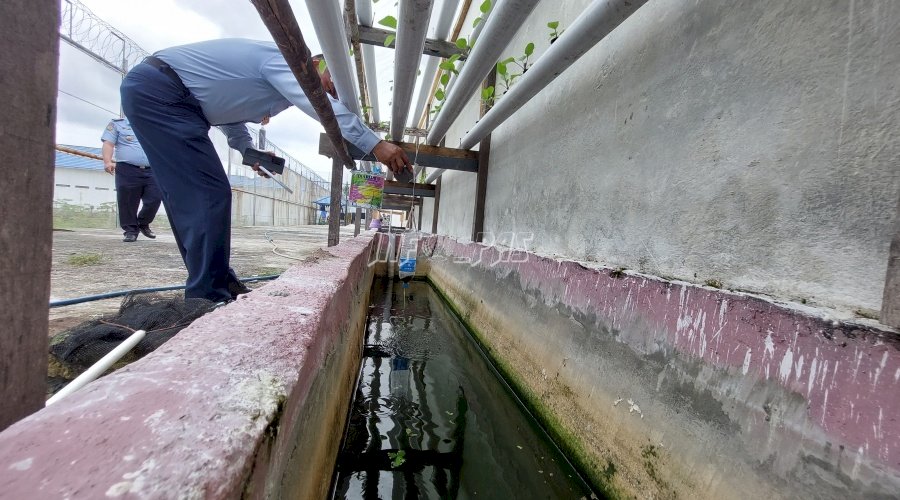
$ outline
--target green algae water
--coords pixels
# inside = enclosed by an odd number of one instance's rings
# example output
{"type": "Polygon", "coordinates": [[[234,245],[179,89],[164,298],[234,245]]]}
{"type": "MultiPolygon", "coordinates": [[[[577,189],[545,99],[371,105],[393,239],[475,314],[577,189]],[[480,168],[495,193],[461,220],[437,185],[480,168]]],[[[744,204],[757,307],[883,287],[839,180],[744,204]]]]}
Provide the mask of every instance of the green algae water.
{"type": "Polygon", "coordinates": [[[565,499],[592,498],[591,490],[492,368],[466,330],[428,283],[413,281],[406,287],[398,281],[377,278],[372,291],[361,371],[333,481],[333,498],[360,499],[441,498],[542,498],[565,499]]]}

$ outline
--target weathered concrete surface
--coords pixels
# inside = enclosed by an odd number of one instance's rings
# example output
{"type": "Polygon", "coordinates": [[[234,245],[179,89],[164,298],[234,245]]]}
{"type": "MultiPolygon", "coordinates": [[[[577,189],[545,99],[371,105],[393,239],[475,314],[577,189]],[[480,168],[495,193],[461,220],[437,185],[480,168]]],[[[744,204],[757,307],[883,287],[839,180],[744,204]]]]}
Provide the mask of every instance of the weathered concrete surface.
{"type": "MultiPolygon", "coordinates": [[[[900,183],[900,88],[897,84],[900,54],[900,2],[868,0],[759,0],[655,0],[648,3],[493,133],[485,228],[498,234],[511,231],[535,233],[533,251],[701,283],[713,278],[728,287],[878,314],[900,183]]],[[[520,56],[526,43],[533,40],[538,58],[548,46],[546,22],[559,19],[561,28],[569,26],[590,0],[541,1],[503,55],[520,56]]],[[[439,233],[469,239],[473,175],[450,172],[444,175],[439,233]]],[[[446,138],[448,146],[457,143],[478,116],[462,117],[446,138]]]]}
{"type": "Polygon", "coordinates": [[[55,104],[57,80],[59,4],[54,0],[27,1],[11,0],[0,3],[0,100],[4,105],[5,120],[0,123],[0,151],[4,152],[3,179],[0,183],[0,274],[4,283],[0,288],[0,401],[0,430],[42,406],[47,363],[47,320],[45,309],[49,294],[52,227],[52,214],[55,104]]]}
{"type": "Polygon", "coordinates": [[[151,355],[93,383],[68,398],[21,421],[0,434],[0,496],[10,498],[187,497],[229,498],[248,497],[322,498],[326,494],[358,366],[372,271],[369,262],[371,237],[359,237],[322,251],[284,273],[283,277],[198,320],[151,355]]]}
{"type": "Polygon", "coordinates": [[[900,328],[900,204],[898,204],[898,216],[895,225],[895,231],[891,243],[884,290],[880,320],[883,323],[896,328],[900,328]]]}
{"type": "Polygon", "coordinates": [[[834,322],[797,309],[747,295],[551,259],[524,252],[509,252],[439,236],[422,245],[433,257],[424,259],[429,278],[436,283],[532,402],[542,411],[572,450],[580,450],[596,481],[610,481],[612,491],[638,497],[773,498],[794,497],[815,498],[890,497],[900,491],[900,342],[897,333],[866,325],[834,322]]]}

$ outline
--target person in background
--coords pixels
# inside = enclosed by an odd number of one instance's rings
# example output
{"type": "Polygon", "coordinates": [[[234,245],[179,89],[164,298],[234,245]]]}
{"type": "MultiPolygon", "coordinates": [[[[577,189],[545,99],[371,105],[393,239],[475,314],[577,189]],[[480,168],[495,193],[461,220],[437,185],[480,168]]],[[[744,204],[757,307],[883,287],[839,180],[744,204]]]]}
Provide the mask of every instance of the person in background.
{"type": "Polygon", "coordinates": [[[119,220],[124,233],[123,242],[136,242],[139,232],[151,239],[157,238],[150,227],[161,205],[161,193],[153,177],[149,161],[134,133],[127,119],[114,119],[109,122],[101,137],[102,145],[102,155],[105,171],[115,176],[119,220]],[[137,211],[142,202],[143,206],[137,211]]]}
{"type": "MultiPolygon", "coordinates": [[[[188,273],[185,296],[205,298],[217,302],[228,301],[247,291],[230,268],[231,192],[227,176],[208,134],[210,126],[218,126],[228,136],[228,145],[242,154],[254,145],[244,123],[265,121],[293,105],[315,119],[316,114],[275,43],[240,39],[221,39],[162,49],[136,65],[124,78],[121,85],[122,106],[150,160],[164,197],[166,209],[188,273]]],[[[364,152],[371,154],[394,171],[413,170],[402,148],[382,140],[336,98],[331,103],[343,136],[364,152]]],[[[330,76],[327,71],[320,74],[324,88],[335,96],[330,76]]]]}

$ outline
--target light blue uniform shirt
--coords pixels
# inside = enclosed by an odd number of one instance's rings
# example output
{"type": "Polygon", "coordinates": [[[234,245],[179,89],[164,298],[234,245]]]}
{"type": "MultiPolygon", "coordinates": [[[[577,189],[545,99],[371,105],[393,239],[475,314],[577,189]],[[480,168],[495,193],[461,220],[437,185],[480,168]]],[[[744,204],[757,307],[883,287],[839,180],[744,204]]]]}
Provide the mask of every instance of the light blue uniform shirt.
{"type": "Polygon", "coordinates": [[[146,167],[151,165],[144,151],[138,141],[127,119],[112,119],[101,136],[101,141],[105,141],[114,144],[114,157],[116,161],[125,162],[135,165],[146,167]]]}
{"type": "MultiPolygon", "coordinates": [[[[312,118],[318,117],[275,43],[241,39],[221,39],[168,48],[157,52],[154,56],[170,65],[200,104],[204,114],[210,124],[219,126],[227,134],[230,147],[242,152],[253,143],[244,123],[249,122],[258,123],[265,117],[272,117],[294,104],[312,118]]],[[[370,152],[381,139],[338,100],[330,98],[338,123],[345,138],[364,152],[370,152]]]]}

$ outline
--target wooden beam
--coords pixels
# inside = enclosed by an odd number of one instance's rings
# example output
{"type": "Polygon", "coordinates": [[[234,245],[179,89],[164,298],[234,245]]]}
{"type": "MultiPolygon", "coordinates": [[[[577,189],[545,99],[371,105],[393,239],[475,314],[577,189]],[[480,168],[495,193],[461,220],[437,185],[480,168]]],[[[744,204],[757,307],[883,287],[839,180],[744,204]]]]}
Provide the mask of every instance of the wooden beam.
{"type": "Polygon", "coordinates": [[[432,185],[408,183],[396,181],[385,181],[384,193],[389,194],[395,194],[411,196],[434,197],[435,193],[435,186],[432,185]]]}
{"type": "MultiPolygon", "coordinates": [[[[403,149],[412,161],[416,161],[420,165],[430,167],[471,172],[478,172],[478,153],[473,151],[434,146],[419,145],[417,150],[417,144],[397,141],[390,141],[403,149]]],[[[345,141],[346,148],[354,160],[366,160],[375,161],[375,157],[360,150],[350,143],[345,141]]],[[[331,142],[325,134],[320,134],[319,154],[330,158],[334,156],[331,142]]]]}
{"type": "MultiPolygon", "coordinates": [[[[404,135],[418,137],[427,137],[428,131],[423,129],[408,127],[404,129],[404,135]]],[[[387,122],[377,124],[371,123],[368,124],[369,128],[376,131],[388,133],[390,132],[390,128],[386,125],[387,122]]]]}
{"type": "MultiPolygon", "coordinates": [[[[340,230],[340,217],[342,206],[341,200],[342,192],[342,187],[343,165],[341,160],[336,156],[332,158],[332,166],[330,194],[330,200],[328,216],[328,236],[327,247],[335,246],[339,244],[340,230]]],[[[325,140],[330,143],[326,135],[325,140]]]]}
{"type": "Polygon", "coordinates": [[[885,284],[883,294],[880,322],[886,325],[896,328],[900,328],[900,204],[898,204],[897,218],[895,224],[894,232],[889,249],[888,263],[885,284]]]}
{"type": "Polygon", "coordinates": [[[441,183],[441,178],[439,177],[435,184],[435,193],[433,214],[432,227],[432,234],[438,234],[438,218],[440,205],[441,183]]]}
{"type": "MultiPolygon", "coordinates": [[[[485,208],[488,177],[488,171],[491,141],[491,135],[489,134],[480,142],[479,149],[479,165],[481,166],[477,173],[472,238],[473,242],[483,242],[484,230],[484,214],[485,208]]],[[[492,87],[496,88],[496,69],[492,69],[483,83],[483,88],[492,87]]],[[[491,103],[482,101],[480,116],[484,117],[491,107],[491,103]]]]}
{"type": "MultiPolygon", "coordinates": [[[[390,44],[385,45],[388,36],[397,34],[393,31],[361,25],[359,25],[359,42],[362,43],[395,49],[395,45],[396,39],[393,39],[390,44]]],[[[436,57],[448,58],[453,55],[458,54],[460,60],[465,59],[466,55],[461,49],[451,42],[440,40],[430,39],[426,39],[423,54],[436,57]]]]}

